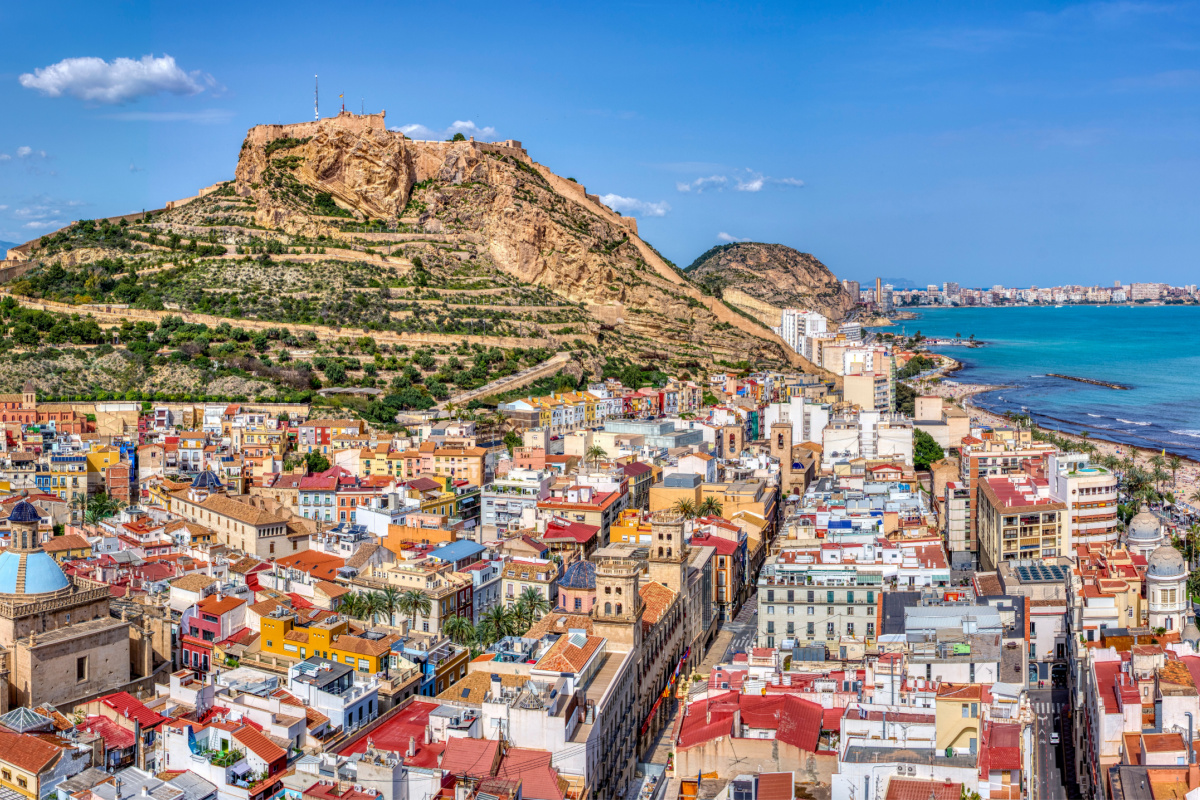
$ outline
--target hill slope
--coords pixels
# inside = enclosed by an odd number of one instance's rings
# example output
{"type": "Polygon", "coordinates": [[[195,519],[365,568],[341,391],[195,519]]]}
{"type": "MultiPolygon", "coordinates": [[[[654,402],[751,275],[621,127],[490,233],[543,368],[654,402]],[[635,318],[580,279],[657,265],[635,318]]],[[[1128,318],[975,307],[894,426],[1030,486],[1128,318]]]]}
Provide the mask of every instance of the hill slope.
{"type": "Polygon", "coordinates": [[[787,307],[804,308],[818,310],[833,320],[841,320],[856,302],[828,268],[812,255],[778,244],[740,242],[715,247],[701,255],[685,271],[689,278],[715,294],[774,325],[778,325],[778,310],[787,307]]]}
{"type": "MultiPolygon", "coordinates": [[[[581,186],[532,161],[518,142],[422,142],[386,129],[382,115],[343,115],[314,122],[253,127],[241,147],[233,179],[151,214],[78,223],[32,242],[32,267],[8,284],[21,303],[66,303],[108,325],[126,317],[155,322],[182,315],[206,346],[216,340],[204,332],[230,320],[236,328],[266,332],[270,349],[297,341],[295,351],[274,353],[325,371],[323,386],[438,386],[435,396],[474,389],[556,352],[570,353],[569,376],[617,374],[631,365],[648,372],[679,373],[746,362],[756,366],[811,366],[756,320],[691,283],[637,235],[637,222],[613,212],[581,186]],[[335,354],[343,359],[331,375],[326,369],[335,354]]],[[[260,375],[241,338],[233,347],[260,375]]]]}

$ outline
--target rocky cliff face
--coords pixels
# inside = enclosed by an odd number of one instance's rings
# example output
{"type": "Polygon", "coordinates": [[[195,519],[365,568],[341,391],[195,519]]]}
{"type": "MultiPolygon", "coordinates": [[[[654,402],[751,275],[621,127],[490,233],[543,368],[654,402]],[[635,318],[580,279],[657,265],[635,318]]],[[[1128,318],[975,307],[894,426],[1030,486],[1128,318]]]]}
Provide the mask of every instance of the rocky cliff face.
{"type": "Polygon", "coordinates": [[[834,320],[841,320],[857,301],[843,289],[839,280],[826,266],[813,256],[782,245],[745,242],[716,247],[701,255],[686,271],[688,277],[715,293],[725,293],[727,300],[757,314],[787,307],[806,308],[819,311],[834,320]],[[753,300],[742,300],[743,295],[753,300]]]}
{"type": "Polygon", "coordinates": [[[373,233],[374,240],[410,241],[415,233],[435,234],[451,244],[459,242],[466,258],[482,257],[519,282],[542,286],[587,310],[596,321],[591,332],[636,357],[660,356],[663,363],[710,363],[715,359],[805,366],[803,361],[766,328],[698,290],[638,237],[636,223],[615,213],[578,185],[533,162],[518,143],[436,142],[414,141],[386,128],[381,117],[347,115],[314,122],[252,128],[243,145],[236,173],[236,193],[253,201],[256,224],[295,235],[346,238],[346,222],[379,221],[390,234],[373,233]]]}

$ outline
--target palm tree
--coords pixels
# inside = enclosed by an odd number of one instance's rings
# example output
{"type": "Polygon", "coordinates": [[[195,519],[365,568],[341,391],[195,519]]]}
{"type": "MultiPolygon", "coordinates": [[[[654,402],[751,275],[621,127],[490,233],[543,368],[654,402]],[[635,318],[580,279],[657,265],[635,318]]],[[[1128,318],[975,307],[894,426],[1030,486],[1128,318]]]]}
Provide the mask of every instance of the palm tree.
{"type": "Polygon", "coordinates": [[[692,501],[685,498],[677,501],[674,506],[674,510],[686,519],[694,519],[697,513],[696,504],[692,501]]]}
{"type": "Polygon", "coordinates": [[[1167,460],[1167,465],[1171,472],[1171,478],[1173,487],[1176,483],[1176,477],[1178,470],[1183,466],[1183,460],[1178,454],[1171,454],[1167,460]]]}
{"type": "Polygon", "coordinates": [[[515,630],[519,632],[527,632],[532,623],[531,618],[531,610],[523,598],[519,598],[512,608],[512,617],[515,630]]]}
{"type": "Polygon", "coordinates": [[[1165,469],[1160,464],[1153,469],[1151,474],[1151,478],[1154,482],[1155,486],[1155,490],[1161,492],[1161,484],[1166,481],[1169,475],[1165,469]]]}
{"type": "Polygon", "coordinates": [[[467,617],[456,614],[445,620],[442,625],[442,633],[447,636],[453,641],[461,645],[465,645],[471,642],[475,636],[475,628],[467,617]]]}
{"type": "Polygon", "coordinates": [[[378,594],[378,612],[388,614],[387,623],[390,627],[394,625],[394,615],[397,610],[401,597],[401,592],[393,586],[389,586],[378,594]]]}
{"type": "Polygon", "coordinates": [[[528,624],[526,630],[544,614],[550,611],[550,606],[548,601],[545,596],[532,587],[527,587],[522,593],[517,604],[523,604],[528,620],[528,624]]]}
{"type": "Polygon", "coordinates": [[[585,460],[590,462],[594,465],[607,456],[606,450],[598,445],[590,445],[585,452],[585,460]]]}
{"type": "Polygon", "coordinates": [[[363,599],[360,594],[351,592],[343,597],[339,606],[339,610],[348,617],[356,618],[360,618],[364,605],[363,599]]]}
{"type": "Polygon", "coordinates": [[[1159,469],[1165,467],[1166,463],[1165,457],[1161,453],[1157,453],[1152,456],[1148,460],[1152,468],[1159,469]]]}
{"type": "Polygon", "coordinates": [[[478,640],[485,642],[489,645],[500,639],[513,633],[515,629],[515,620],[513,611],[498,603],[482,615],[480,624],[483,634],[478,640]]]}
{"type": "Polygon", "coordinates": [[[714,496],[709,496],[700,503],[696,510],[697,516],[721,516],[723,512],[723,504],[714,496]]]}
{"type": "Polygon", "coordinates": [[[410,630],[415,629],[415,620],[418,615],[427,616],[432,612],[432,601],[426,594],[418,590],[409,590],[403,592],[397,604],[397,610],[401,613],[409,615],[410,619],[410,630]]]}

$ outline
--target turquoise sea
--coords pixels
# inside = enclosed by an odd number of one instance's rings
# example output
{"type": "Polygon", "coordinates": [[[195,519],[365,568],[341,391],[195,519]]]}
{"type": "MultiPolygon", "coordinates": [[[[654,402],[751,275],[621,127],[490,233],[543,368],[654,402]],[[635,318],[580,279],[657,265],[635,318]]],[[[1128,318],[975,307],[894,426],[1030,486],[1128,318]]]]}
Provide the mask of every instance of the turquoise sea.
{"type": "Polygon", "coordinates": [[[951,347],[938,349],[965,364],[954,378],[965,382],[1008,385],[1012,387],[975,396],[977,405],[997,413],[1028,411],[1041,426],[1077,433],[1087,429],[1092,437],[1158,449],[1200,460],[1200,306],[1066,306],[1062,307],[944,308],[918,310],[919,318],[878,330],[912,335],[918,331],[927,336],[974,336],[986,344],[979,348],[951,347]],[[1045,376],[1051,372],[1133,386],[1128,392],[1045,376]]]}

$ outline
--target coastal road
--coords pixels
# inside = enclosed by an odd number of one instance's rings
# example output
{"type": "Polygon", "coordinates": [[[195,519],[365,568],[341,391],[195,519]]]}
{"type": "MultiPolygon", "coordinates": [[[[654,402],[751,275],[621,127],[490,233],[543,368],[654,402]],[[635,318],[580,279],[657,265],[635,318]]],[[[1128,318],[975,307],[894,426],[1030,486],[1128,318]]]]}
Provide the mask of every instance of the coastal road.
{"type": "Polygon", "coordinates": [[[1033,800],[1056,800],[1081,797],[1071,769],[1068,765],[1073,763],[1070,732],[1066,727],[1070,718],[1068,705],[1069,693],[1066,688],[1054,689],[1031,689],[1028,694],[1035,714],[1034,753],[1033,800]],[[1056,730],[1059,735],[1059,744],[1050,743],[1051,732],[1056,730]]]}

